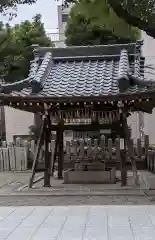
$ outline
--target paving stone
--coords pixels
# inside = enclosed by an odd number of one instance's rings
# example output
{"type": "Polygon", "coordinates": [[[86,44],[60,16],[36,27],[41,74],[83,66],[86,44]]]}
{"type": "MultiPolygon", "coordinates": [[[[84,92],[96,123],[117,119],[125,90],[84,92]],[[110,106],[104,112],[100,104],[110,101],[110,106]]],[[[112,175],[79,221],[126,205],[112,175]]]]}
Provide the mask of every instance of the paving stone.
{"type": "Polygon", "coordinates": [[[106,240],[153,240],[155,235],[155,206],[69,206],[61,206],[59,207],[16,207],[15,209],[11,207],[0,208],[0,239],[3,240],[42,240],[106,240]],[[5,210],[7,214],[4,214],[5,210]]]}

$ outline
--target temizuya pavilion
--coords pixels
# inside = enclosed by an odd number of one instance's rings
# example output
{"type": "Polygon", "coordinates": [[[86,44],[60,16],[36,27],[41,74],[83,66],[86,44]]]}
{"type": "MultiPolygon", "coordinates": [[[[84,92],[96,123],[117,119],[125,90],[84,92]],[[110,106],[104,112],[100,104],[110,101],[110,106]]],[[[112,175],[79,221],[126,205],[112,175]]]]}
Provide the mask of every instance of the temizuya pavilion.
{"type": "Polygon", "coordinates": [[[44,172],[44,186],[50,186],[50,156],[49,145],[51,130],[57,131],[57,136],[56,145],[58,157],[58,175],[61,179],[63,168],[63,131],[68,129],[71,130],[87,131],[111,128],[116,129],[123,137],[127,146],[130,155],[135,182],[137,181],[137,173],[135,161],[133,155],[130,150],[130,134],[127,125],[127,118],[131,112],[140,111],[151,113],[155,103],[155,87],[147,81],[144,80],[144,58],[141,53],[142,42],[140,41],[131,44],[117,45],[78,47],[55,48],[37,47],[34,51],[34,60],[31,65],[28,78],[12,84],[1,85],[1,89],[0,100],[2,105],[6,105],[26,111],[38,113],[42,116],[42,126],[36,150],[36,155],[34,160],[32,177],[30,180],[30,187],[32,186],[34,175],[37,170],[38,157],[42,144],[45,144],[45,168],[40,170],[44,172]],[[92,123],[75,125],[72,120],[78,118],[83,118],[96,119],[96,124],[92,123]],[[53,125],[53,119],[58,123],[53,125]]]}

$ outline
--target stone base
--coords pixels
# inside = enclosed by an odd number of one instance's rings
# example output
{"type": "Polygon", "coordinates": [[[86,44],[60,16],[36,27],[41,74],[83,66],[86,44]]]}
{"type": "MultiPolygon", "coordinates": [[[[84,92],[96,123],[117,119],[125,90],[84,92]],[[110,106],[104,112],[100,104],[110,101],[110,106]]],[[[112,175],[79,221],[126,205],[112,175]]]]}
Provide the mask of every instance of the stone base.
{"type": "Polygon", "coordinates": [[[103,171],[76,171],[72,169],[65,171],[64,172],[64,183],[67,184],[115,184],[116,182],[116,169],[114,168],[109,169],[111,170],[103,171]]]}

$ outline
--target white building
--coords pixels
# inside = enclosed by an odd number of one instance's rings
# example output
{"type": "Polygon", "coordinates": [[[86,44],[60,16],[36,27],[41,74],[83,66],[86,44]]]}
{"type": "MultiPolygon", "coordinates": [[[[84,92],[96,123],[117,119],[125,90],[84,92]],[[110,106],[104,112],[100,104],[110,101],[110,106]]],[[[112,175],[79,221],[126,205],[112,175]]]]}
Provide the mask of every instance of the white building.
{"type": "MultiPolygon", "coordinates": [[[[145,60],[145,64],[147,65],[151,65],[154,69],[146,71],[145,76],[146,79],[151,80],[151,79],[155,81],[155,39],[152,39],[154,38],[148,36],[145,32],[142,32],[142,39],[144,39],[143,53],[146,58],[145,60]]],[[[144,114],[144,133],[148,135],[149,135],[150,141],[151,144],[155,144],[155,109],[153,109],[153,113],[151,114],[144,114]]]]}
{"type": "Polygon", "coordinates": [[[66,47],[65,42],[65,30],[68,18],[68,15],[71,8],[71,6],[68,8],[64,8],[60,5],[57,6],[58,20],[58,30],[57,28],[55,32],[54,32],[50,30],[46,30],[47,34],[51,39],[54,43],[56,48],[57,47],[66,47]]]}
{"type": "Polygon", "coordinates": [[[71,8],[71,4],[69,8],[63,8],[60,4],[57,9],[58,13],[58,29],[60,36],[60,41],[63,40],[65,40],[65,30],[68,18],[68,15],[70,11],[71,8]]]}
{"type": "MultiPolygon", "coordinates": [[[[144,133],[144,134],[149,135],[150,143],[151,144],[155,144],[155,110],[154,108],[152,114],[142,113],[136,113],[132,115],[133,116],[129,118],[129,125],[131,125],[132,129],[132,134],[134,139],[136,139],[140,137],[141,131],[145,132],[144,133]],[[142,129],[141,130],[141,125],[144,128],[142,129]]],[[[145,66],[150,65],[154,69],[146,70],[144,74],[144,77],[149,80],[153,80],[155,81],[155,39],[154,39],[146,34],[146,33],[142,31],[141,33],[141,37],[144,41],[144,44],[142,49],[143,53],[143,55],[145,58],[145,66]]]]}
{"type": "Polygon", "coordinates": [[[29,126],[33,125],[34,123],[34,114],[29,112],[18,110],[17,109],[5,106],[5,121],[6,139],[7,143],[13,142],[14,135],[15,136],[19,136],[28,135],[29,133],[29,126]]]}

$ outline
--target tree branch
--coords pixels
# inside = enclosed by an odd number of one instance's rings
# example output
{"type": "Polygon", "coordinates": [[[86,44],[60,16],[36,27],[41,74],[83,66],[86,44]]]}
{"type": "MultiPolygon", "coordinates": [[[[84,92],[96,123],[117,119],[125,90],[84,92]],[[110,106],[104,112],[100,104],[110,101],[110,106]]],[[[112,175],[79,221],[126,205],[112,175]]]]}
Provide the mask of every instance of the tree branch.
{"type": "Polygon", "coordinates": [[[36,3],[37,0],[0,0],[0,12],[2,12],[7,9],[10,8],[14,8],[18,6],[16,5],[25,4],[31,4],[36,3]]]}
{"type": "Polygon", "coordinates": [[[154,38],[155,38],[155,23],[154,25],[155,19],[152,19],[152,21],[147,21],[137,16],[134,16],[133,14],[123,7],[120,0],[108,0],[109,5],[110,5],[118,17],[121,18],[130,25],[137,27],[142,30],[144,31],[150,36],[154,38]]]}

